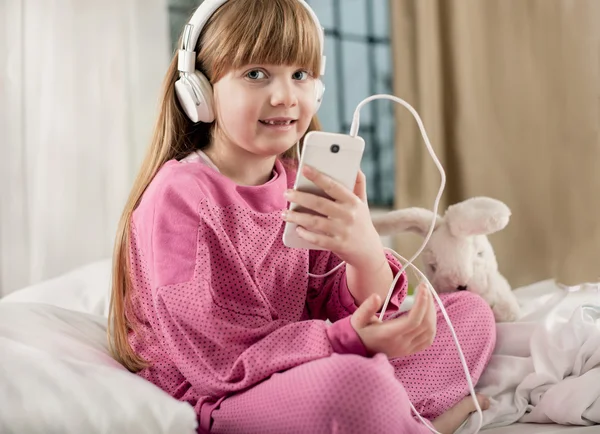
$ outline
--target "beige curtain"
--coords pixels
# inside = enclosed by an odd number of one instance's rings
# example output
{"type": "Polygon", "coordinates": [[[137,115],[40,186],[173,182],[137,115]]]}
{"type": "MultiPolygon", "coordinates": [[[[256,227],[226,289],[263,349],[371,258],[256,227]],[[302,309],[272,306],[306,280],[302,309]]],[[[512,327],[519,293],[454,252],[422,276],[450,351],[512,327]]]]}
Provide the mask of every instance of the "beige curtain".
{"type": "MultiPolygon", "coordinates": [[[[514,287],[548,278],[556,278],[566,283],[600,280],[600,0],[390,0],[392,11],[392,32],[395,74],[394,93],[412,104],[421,114],[432,143],[447,172],[448,183],[442,207],[474,196],[485,195],[502,200],[512,209],[513,215],[508,228],[490,237],[495,247],[501,269],[514,287]]],[[[398,105],[396,147],[397,168],[396,207],[420,206],[431,207],[438,187],[439,177],[410,114],[398,105]]],[[[413,253],[418,245],[415,238],[399,237],[396,246],[401,252],[413,253]]]]}

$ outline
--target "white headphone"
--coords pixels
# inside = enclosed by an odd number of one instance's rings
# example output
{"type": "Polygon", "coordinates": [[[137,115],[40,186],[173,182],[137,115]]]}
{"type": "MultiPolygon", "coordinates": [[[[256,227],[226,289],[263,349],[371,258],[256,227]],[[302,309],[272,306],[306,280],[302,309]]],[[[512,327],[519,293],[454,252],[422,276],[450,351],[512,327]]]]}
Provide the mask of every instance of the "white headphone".
{"type": "MultiPolygon", "coordinates": [[[[184,111],[191,121],[196,122],[210,123],[214,121],[213,94],[212,87],[206,76],[195,68],[196,58],[195,46],[204,26],[217,9],[228,0],[204,0],[196,10],[189,22],[185,27],[182,39],[182,46],[178,51],[178,69],[181,77],[175,82],[175,91],[178,99],[184,111]]],[[[325,67],[324,44],[324,32],[315,13],[304,0],[298,0],[309,12],[316,25],[319,32],[319,36],[321,59],[321,67],[320,76],[324,75],[325,67]]],[[[321,105],[325,88],[320,78],[315,80],[316,104],[315,113],[321,105]]]]}

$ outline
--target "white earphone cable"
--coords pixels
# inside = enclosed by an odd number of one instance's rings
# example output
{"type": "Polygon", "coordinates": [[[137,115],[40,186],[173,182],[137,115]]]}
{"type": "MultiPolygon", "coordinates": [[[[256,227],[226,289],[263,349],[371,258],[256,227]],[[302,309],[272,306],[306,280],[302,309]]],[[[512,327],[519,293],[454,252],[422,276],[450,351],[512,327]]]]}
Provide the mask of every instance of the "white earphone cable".
{"type": "MultiPolygon", "coordinates": [[[[436,218],[438,211],[439,203],[445,187],[446,179],[445,172],[431,145],[422,121],[418,114],[410,104],[399,98],[391,95],[380,94],[371,96],[361,101],[356,108],[354,113],[350,131],[350,135],[355,138],[358,134],[360,121],[360,109],[369,102],[378,99],[388,99],[400,104],[407,108],[416,120],[428,151],[432,157],[441,177],[440,186],[433,207],[433,212],[434,216],[424,240],[417,252],[411,257],[407,264],[400,271],[393,282],[392,290],[401,274],[406,268],[408,264],[412,264],[414,261],[422,252],[430,238],[435,228],[436,218]]],[[[392,291],[390,290],[382,308],[380,319],[382,319],[392,294],[392,291]]]]}
{"type": "MultiPolygon", "coordinates": [[[[422,253],[434,230],[438,211],[439,203],[445,187],[446,177],[444,170],[431,145],[421,119],[415,109],[405,101],[393,95],[379,94],[368,97],[360,102],[356,108],[354,113],[350,131],[350,135],[355,138],[358,134],[361,108],[368,103],[377,99],[387,99],[402,105],[413,115],[418,125],[426,146],[441,176],[440,186],[433,207],[433,218],[427,234],[422,244],[415,254],[408,261],[392,249],[385,248],[399,259],[405,262],[395,277],[391,285],[379,316],[379,321],[383,320],[384,315],[398,280],[409,266],[420,275],[422,280],[426,282],[428,289],[434,297],[441,311],[448,326],[458,351],[460,360],[468,383],[470,393],[474,402],[476,410],[479,416],[478,425],[475,433],[479,432],[482,426],[483,416],[481,408],[477,400],[476,395],[467,364],[455,331],[441,300],[426,277],[417,267],[413,265],[413,261],[422,253]]],[[[417,417],[434,433],[439,434],[416,410],[410,402],[411,408],[417,417]]],[[[342,262],[324,275],[315,275],[308,273],[312,277],[326,277],[338,270],[346,262],[342,262]]],[[[300,160],[300,150],[298,141],[297,146],[297,155],[300,160]]]]}

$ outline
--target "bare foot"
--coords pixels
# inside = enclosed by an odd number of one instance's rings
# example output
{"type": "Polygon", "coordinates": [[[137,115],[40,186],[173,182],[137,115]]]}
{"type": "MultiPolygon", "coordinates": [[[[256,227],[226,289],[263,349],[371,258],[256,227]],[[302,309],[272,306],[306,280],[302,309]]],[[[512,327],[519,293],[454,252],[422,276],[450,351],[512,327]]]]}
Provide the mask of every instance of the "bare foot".
{"type": "MultiPolygon", "coordinates": [[[[472,412],[476,411],[475,405],[470,394],[453,407],[448,410],[433,421],[433,425],[436,430],[443,434],[453,434],[463,423],[472,412]]],[[[477,400],[482,410],[488,409],[490,404],[489,399],[485,396],[480,394],[476,394],[477,400]]]]}

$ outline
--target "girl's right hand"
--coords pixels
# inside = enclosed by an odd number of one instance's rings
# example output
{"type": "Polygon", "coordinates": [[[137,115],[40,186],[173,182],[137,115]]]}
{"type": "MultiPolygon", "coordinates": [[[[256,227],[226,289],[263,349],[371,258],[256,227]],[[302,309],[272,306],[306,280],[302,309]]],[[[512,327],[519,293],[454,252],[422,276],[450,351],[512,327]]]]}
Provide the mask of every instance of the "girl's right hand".
{"type": "Polygon", "coordinates": [[[380,297],[374,294],[364,301],[353,314],[351,318],[351,324],[367,349],[371,353],[385,353],[389,359],[411,355],[427,348],[433,343],[436,331],[436,313],[433,298],[424,282],[418,288],[414,305],[408,313],[396,318],[380,322],[376,314],[381,305],[380,297]]]}

